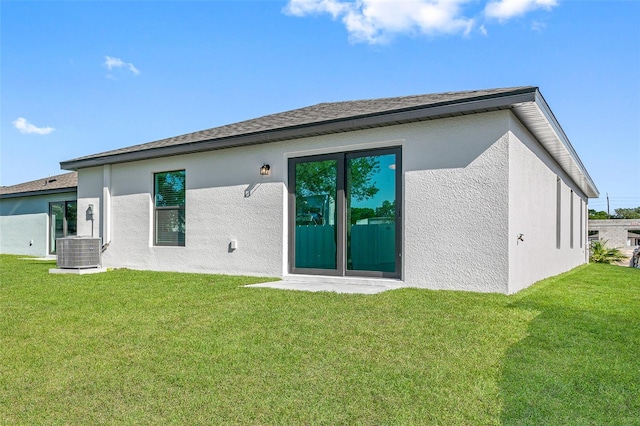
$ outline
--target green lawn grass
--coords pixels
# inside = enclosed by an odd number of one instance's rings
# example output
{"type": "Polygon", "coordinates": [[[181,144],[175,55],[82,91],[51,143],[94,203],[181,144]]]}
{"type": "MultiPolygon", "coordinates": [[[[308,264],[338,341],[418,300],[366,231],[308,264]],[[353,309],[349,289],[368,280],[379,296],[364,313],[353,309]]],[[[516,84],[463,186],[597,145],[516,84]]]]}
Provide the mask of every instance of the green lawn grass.
{"type": "Polygon", "coordinates": [[[263,280],[255,278],[117,270],[102,274],[80,276],[47,274],[51,263],[0,256],[0,423],[5,424],[390,424],[577,424],[640,424],[640,270],[604,265],[588,265],[542,282],[514,296],[460,292],[401,289],[374,295],[313,293],[242,287],[263,280]]]}

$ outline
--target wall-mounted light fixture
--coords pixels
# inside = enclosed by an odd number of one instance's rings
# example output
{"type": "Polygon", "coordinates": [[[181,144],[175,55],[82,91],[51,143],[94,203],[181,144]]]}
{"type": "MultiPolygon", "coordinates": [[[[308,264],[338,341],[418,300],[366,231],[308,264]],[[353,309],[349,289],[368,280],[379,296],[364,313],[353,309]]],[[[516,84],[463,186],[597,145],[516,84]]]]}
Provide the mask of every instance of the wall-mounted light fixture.
{"type": "Polygon", "coordinates": [[[271,175],[270,174],[270,165],[268,164],[263,164],[263,165],[260,169],[260,175],[265,176],[271,175]]]}
{"type": "Polygon", "coordinates": [[[86,212],[86,220],[91,221],[91,235],[93,238],[94,232],[94,208],[93,204],[89,204],[87,209],[86,212]]]}

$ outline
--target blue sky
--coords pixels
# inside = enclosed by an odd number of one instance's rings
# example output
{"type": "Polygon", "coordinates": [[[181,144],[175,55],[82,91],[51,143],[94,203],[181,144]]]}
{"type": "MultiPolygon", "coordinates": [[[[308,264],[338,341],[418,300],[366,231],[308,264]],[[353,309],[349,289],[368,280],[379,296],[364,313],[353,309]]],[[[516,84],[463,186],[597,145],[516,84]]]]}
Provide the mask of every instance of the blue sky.
{"type": "Polygon", "coordinates": [[[1,185],[10,185],[60,173],[59,162],[89,154],[146,142],[322,102],[525,85],[538,86],[600,190],[602,198],[590,201],[591,208],[606,209],[605,193],[609,193],[611,208],[640,206],[640,1],[484,0],[363,0],[359,3],[343,0],[247,1],[4,1],[0,2],[0,127],[1,185]]]}

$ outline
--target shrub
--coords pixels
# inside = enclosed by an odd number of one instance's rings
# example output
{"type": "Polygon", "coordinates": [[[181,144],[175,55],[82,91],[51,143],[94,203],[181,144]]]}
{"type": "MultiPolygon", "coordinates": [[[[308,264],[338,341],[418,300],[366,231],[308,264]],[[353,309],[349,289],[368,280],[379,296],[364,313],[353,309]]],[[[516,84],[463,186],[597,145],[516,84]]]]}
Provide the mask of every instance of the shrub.
{"type": "Polygon", "coordinates": [[[619,249],[615,248],[607,248],[606,245],[607,241],[593,241],[591,245],[590,254],[590,262],[612,264],[610,263],[621,261],[626,259],[626,257],[619,249]]]}

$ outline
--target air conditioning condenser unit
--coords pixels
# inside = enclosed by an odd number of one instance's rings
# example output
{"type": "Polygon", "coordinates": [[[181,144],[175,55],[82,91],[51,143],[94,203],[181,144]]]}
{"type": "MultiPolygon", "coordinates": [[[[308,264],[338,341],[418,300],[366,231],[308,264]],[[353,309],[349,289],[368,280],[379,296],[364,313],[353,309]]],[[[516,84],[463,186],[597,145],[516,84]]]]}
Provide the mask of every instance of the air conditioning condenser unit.
{"type": "Polygon", "coordinates": [[[101,238],[83,236],[74,236],[56,239],[57,263],[57,268],[72,269],[97,268],[101,266],[101,238]]]}

